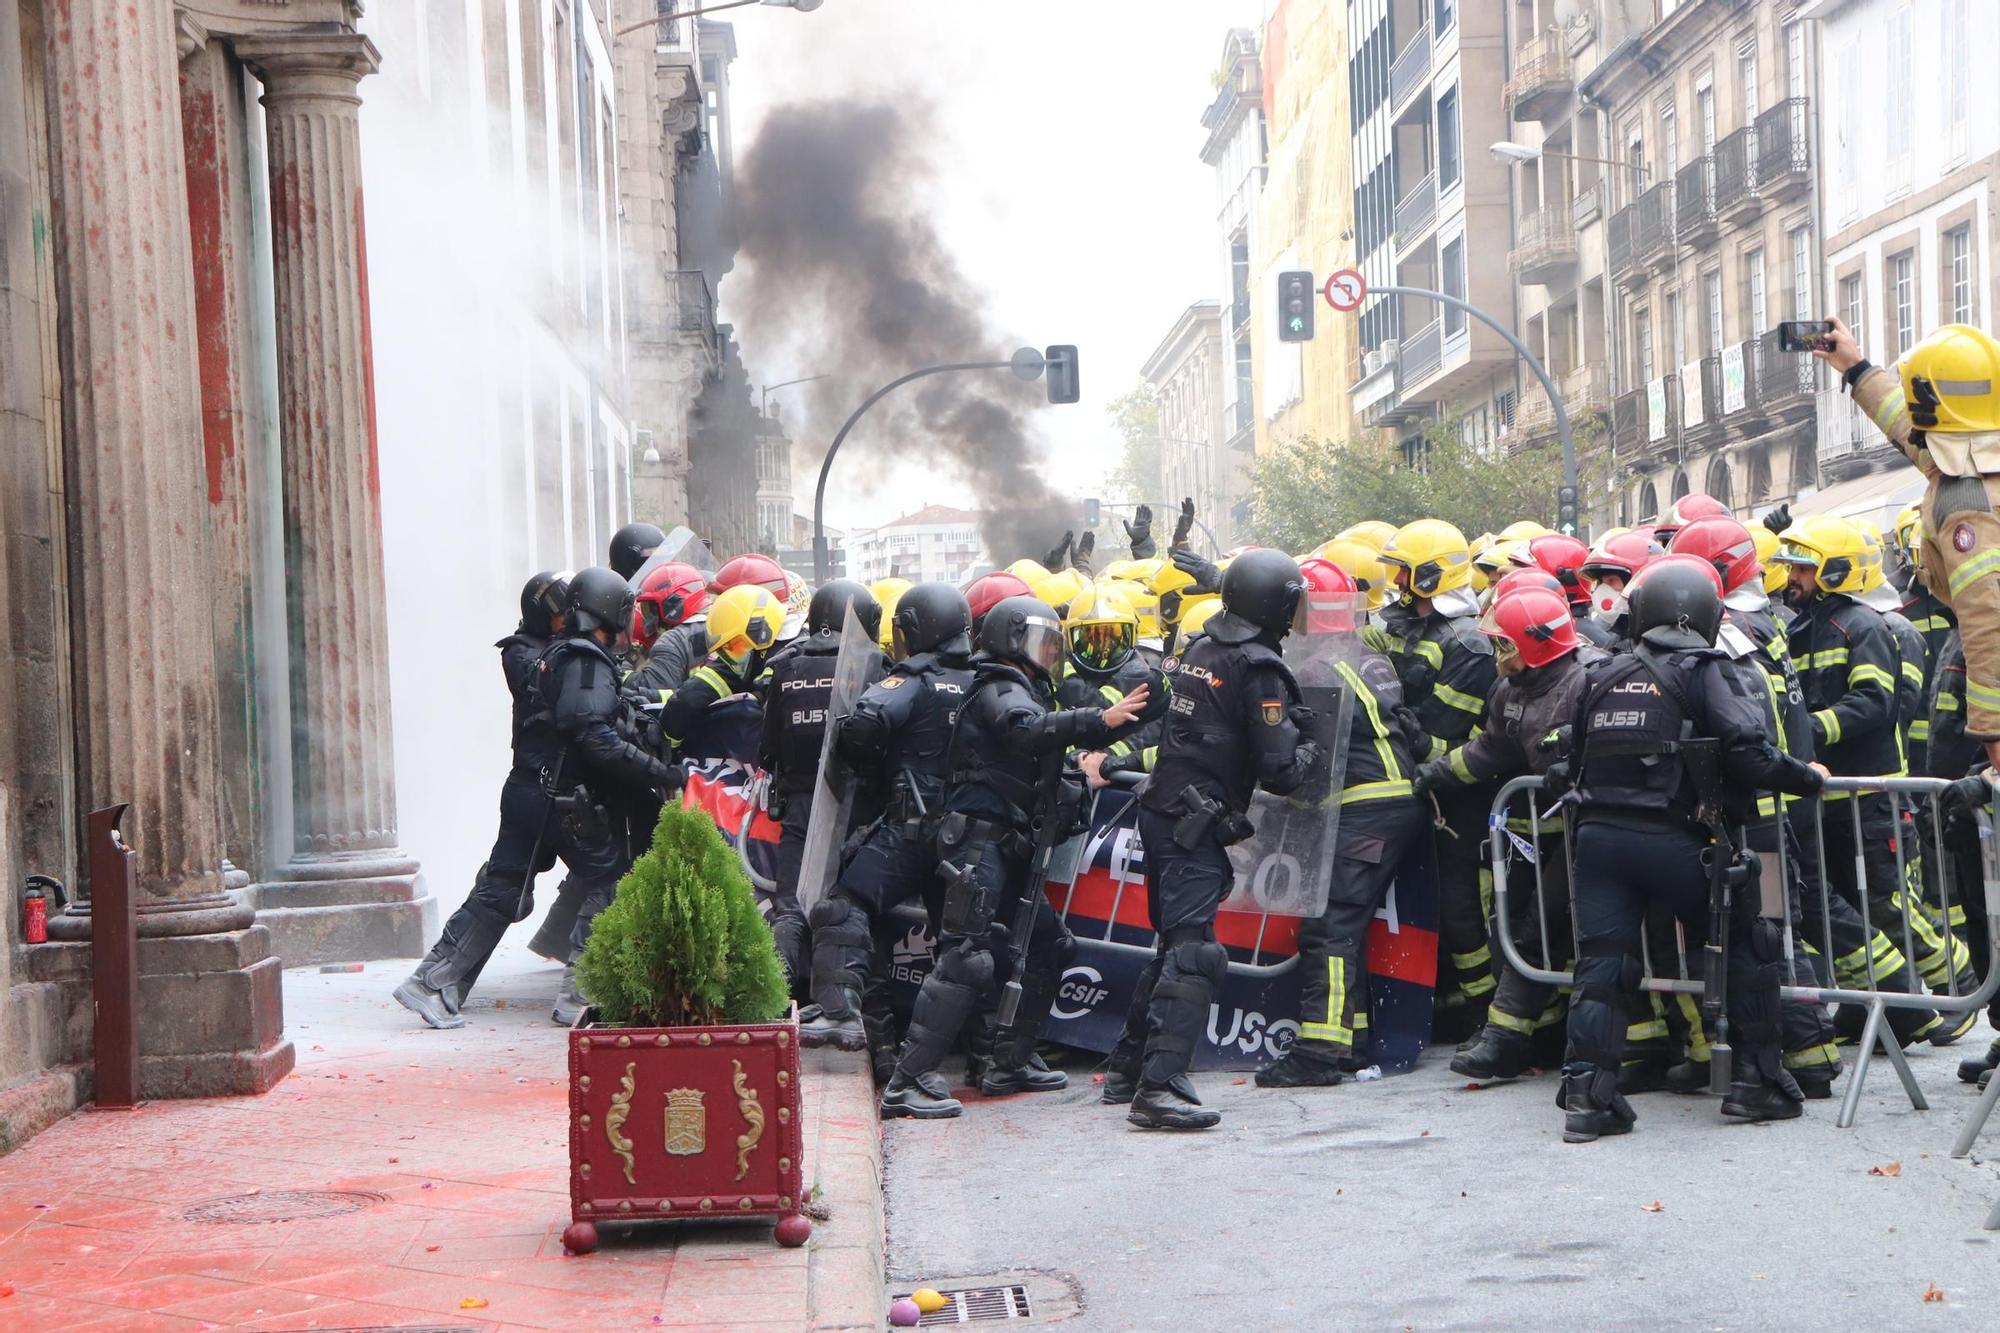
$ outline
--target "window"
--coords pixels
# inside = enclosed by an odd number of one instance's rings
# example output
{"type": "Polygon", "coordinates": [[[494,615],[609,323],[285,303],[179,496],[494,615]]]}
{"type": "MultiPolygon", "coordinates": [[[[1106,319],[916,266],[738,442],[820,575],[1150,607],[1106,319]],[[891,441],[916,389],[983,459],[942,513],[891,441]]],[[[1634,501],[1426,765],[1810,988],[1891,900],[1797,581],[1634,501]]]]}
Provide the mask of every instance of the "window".
{"type": "Polygon", "coordinates": [[[1808,96],[1808,86],[1803,25],[1795,20],[1784,25],[1784,36],[1786,63],[1786,89],[1788,98],[1799,99],[1808,96]]]}
{"type": "Polygon", "coordinates": [[[1711,271],[1705,275],[1703,280],[1706,321],[1705,327],[1706,339],[1703,350],[1705,355],[1719,354],[1723,341],[1723,320],[1722,279],[1719,271],[1711,271]]]}
{"type": "Polygon", "coordinates": [[[1679,167],[1678,150],[1678,132],[1676,112],[1673,103],[1669,100],[1660,107],[1662,180],[1671,180],[1679,167]]]}
{"type": "Polygon", "coordinates": [[[1792,319],[1811,319],[1814,315],[1813,309],[1811,235],[1809,228],[1801,227],[1789,232],[1791,271],[1792,319]]]}
{"type": "Polygon", "coordinates": [[[1867,342],[1865,327],[1864,284],[1862,274],[1856,273],[1841,279],[1839,287],[1839,306],[1842,317],[1854,334],[1858,342],[1865,346],[1867,342]]]}
{"type": "MultiPolygon", "coordinates": [[[[1463,238],[1458,238],[1445,244],[1442,251],[1442,289],[1445,294],[1463,300],[1466,295],[1466,282],[1463,238]]],[[[1460,333],[1466,328],[1466,315],[1455,307],[1447,306],[1443,315],[1445,334],[1451,336],[1460,333]]]]}
{"type": "Polygon", "coordinates": [[[1973,273],[1970,224],[1965,224],[1946,232],[1944,239],[1946,269],[1947,305],[1950,323],[1971,323],[1973,319],[1973,273]]]}
{"type": "Polygon", "coordinates": [[[1745,253],[1744,268],[1746,337],[1756,337],[1766,333],[1768,318],[1764,253],[1760,248],[1745,253]]]}
{"type": "MultiPolygon", "coordinates": [[[[1911,159],[1914,116],[1910,10],[1905,6],[1889,15],[1886,22],[1885,80],[1886,106],[1880,119],[1886,135],[1887,185],[1891,192],[1910,189],[1911,183],[1911,159]]],[[[1850,95],[1859,96],[1862,90],[1850,89],[1850,95]]]]}
{"type": "Polygon", "coordinates": [[[1681,300],[1679,292],[1672,292],[1667,295],[1665,305],[1666,335],[1671,356],[1670,369],[1677,369],[1686,363],[1687,357],[1684,323],[1682,317],[1681,300]]]}
{"type": "Polygon", "coordinates": [[[1438,181],[1440,190],[1449,188],[1460,180],[1460,155],[1459,90],[1454,86],[1440,95],[1437,104],[1438,138],[1438,181]]]}
{"type": "Polygon", "coordinates": [[[1455,24],[1458,7],[1458,0],[1435,0],[1434,11],[1434,31],[1442,33],[1455,24]]]}
{"type": "Polygon", "coordinates": [[[1887,303],[1891,324],[1895,354],[1899,358],[1914,345],[1916,318],[1912,254],[1907,251],[1890,258],[1888,262],[1887,303]]]}
{"type": "Polygon", "coordinates": [[[1836,215],[1843,223],[1858,217],[1860,206],[1859,173],[1860,145],[1860,97],[1854,94],[1857,89],[1859,76],[1858,42],[1851,42],[1838,53],[1838,86],[1844,94],[1839,99],[1836,122],[1836,180],[1837,192],[1836,215]]]}
{"type": "Polygon", "coordinates": [[[1629,135],[1626,148],[1628,202],[1636,198],[1647,189],[1643,139],[1637,128],[1629,135]]]}
{"type": "Polygon", "coordinates": [[[1251,305],[1250,296],[1250,257],[1246,234],[1239,233],[1231,237],[1231,263],[1234,327],[1242,328],[1250,318],[1251,305]]]}
{"type": "Polygon", "coordinates": [[[1945,0],[1943,20],[1943,50],[1945,118],[1948,132],[1948,158],[1955,161],[1964,155],[1969,81],[1969,42],[1967,32],[1967,0],[1945,0]]]}
{"type": "Polygon", "coordinates": [[[1737,57],[1740,93],[1742,102],[1742,125],[1748,126],[1754,123],[1760,110],[1759,101],[1757,53],[1754,37],[1739,48],[1737,57]]]}
{"type": "Polygon", "coordinates": [[[1714,87],[1705,84],[1696,90],[1698,124],[1702,155],[1707,156],[1713,153],[1717,137],[1714,87]]]}
{"type": "Polygon", "coordinates": [[[1633,311],[1633,341],[1635,361],[1635,378],[1641,386],[1655,377],[1653,337],[1649,310],[1643,306],[1633,311]]]}

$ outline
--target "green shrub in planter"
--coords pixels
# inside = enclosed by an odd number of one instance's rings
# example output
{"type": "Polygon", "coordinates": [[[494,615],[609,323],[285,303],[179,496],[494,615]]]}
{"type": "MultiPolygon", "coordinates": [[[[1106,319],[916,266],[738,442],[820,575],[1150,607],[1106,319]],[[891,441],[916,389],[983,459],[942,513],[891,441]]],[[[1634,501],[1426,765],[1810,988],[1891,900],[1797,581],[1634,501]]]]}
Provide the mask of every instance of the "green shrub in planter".
{"type": "Polygon", "coordinates": [[[596,918],[587,947],[576,964],[577,980],[605,1023],[618,1026],[671,1027],[773,1022],[785,1016],[790,1005],[788,983],[768,925],[764,920],[736,850],[726,841],[708,814],[671,803],[662,811],[651,847],[620,882],[614,902],[596,918]]]}

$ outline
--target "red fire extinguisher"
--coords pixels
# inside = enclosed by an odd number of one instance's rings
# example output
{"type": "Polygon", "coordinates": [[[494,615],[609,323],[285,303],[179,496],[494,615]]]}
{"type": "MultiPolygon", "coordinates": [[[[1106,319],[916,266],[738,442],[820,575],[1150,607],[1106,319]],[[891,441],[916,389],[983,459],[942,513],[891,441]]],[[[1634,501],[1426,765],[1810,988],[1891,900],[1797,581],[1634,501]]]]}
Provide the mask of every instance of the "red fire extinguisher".
{"type": "Polygon", "coordinates": [[[28,877],[24,894],[24,940],[30,944],[46,943],[48,939],[47,925],[52,897],[58,910],[65,904],[66,896],[60,882],[46,875],[36,874],[28,877]]]}

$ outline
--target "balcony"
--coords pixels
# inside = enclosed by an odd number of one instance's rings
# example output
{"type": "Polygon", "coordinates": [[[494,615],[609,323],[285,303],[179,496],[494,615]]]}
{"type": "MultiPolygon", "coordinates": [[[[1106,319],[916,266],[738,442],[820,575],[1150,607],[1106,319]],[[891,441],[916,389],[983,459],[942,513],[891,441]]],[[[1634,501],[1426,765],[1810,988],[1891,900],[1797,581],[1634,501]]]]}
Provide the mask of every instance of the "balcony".
{"type": "Polygon", "coordinates": [[[1392,116],[1398,111],[1407,98],[1426,82],[1430,73],[1432,61],[1432,35],[1429,26],[1425,24],[1397,56],[1390,73],[1390,108],[1392,116]]]}
{"type": "Polygon", "coordinates": [[[1437,372],[1442,363],[1442,318],[1435,318],[1414,334],[1402,341],[1400,347],[1399,381],[1402,391],[1406,393],[1437,372]]]}
{"type": "Polygon", "coordinates": [[[1606,412],[1612,405],[1608,367],[1602,362],[1586,362],[1556,377],[1558,386],[1567,409],[1573,421],[1589,414],[1606,412]]]}
{"type": "Polygon", "coordinates": [[[1572,201],[1571,208],[1572,225],[1579,230],[1607,214],[1609,193],[1608,180],[1601,178],[1595,182],[1582,188],[1572,201]]]}
{"type": "Polygon", "coordinates": [[[1611,436],[1614,456],[1618,461],[1628,464],[1637,459],[1644,451],[1646,433],[1647,394],[1643,387],[1621,395],[1614,401],[1612,409],[1611,436]]]}
{"type": "Polygon", "coordinates": [[[1436,220],[1438,200],[1437,182],[1435,172],[1427,175],[1398,202],[1396,209],[1394,238],[1399,247],[1408,247],[1436,220]]]}
{"type": "Polygon", "coordinates": [[[1629,291],[1641,290],[1650,280],[1650,272],[1644,265],[1635,262],[1635,239],[1634,235],[1637,212],[1635,206],[1628,206],[1611,215],[1607,226],[1607,265],[1615,280],[1629,291]]]}
{"type": "Polygon", "coordinates": [[[1704,247],[1714,240],[1719,230],[1716,203],[1716,183],[1715,158],[1704,155],[1680,168],[1676,176],[1674,220],[1677,244],[1698,248],[1704,247]]]}
{"type": "Polygon", "coordinates": [[[1717,143],[1714,152],[1715,174],[1715,203],[1720,219],[1729,223],[1747,222],[1755,218],[1763,207],[1764,199],[1758,187],[1757,135],[1754,128],[1746,127],[1730,134],[1717,143]]]}
{"type": "Polygon", "coordinates": [[[675,271],[667,274],[662,300],[655,302],[638,302],[633,305],[631,319],[633,337],[638,343],[669,344],[686,349],[701,349],[711,358],[719,354],[720,336],[716,323],[714,302],[704,274],[698,271],[675,271]]]}
{"type": "Polygon", "coordinates": [[[1746,408],[1766,418],[1810,405],[1817,390],[1817,362],[1809,355],[1779,351],[1777,336],[1774,331],[1746,341],[1744,345],[1746,408]]]}
{"type": "Polygon", "coordinates": [[[1669,457],[1677,453],[1682,445],[1683,414],[1682,409],[1681,376],[1677,373],[1669,373],[1656,382],[1659,388],[1658,405],[1662,410],[1655,411],[1655,398],[1652,388],[1648,387],[1645,413],[1645,451],[1657,457],[1669,457]]]}
{"type": "Polygon", "coordinates": [[[1900,461],[1901,456],[1885,435],[1874,427],[1848,394],[1837,388],[1816,392],[1817,456],[1821,471],[1838,477],[1871,470],[1880,463],[1900,461]]]}
{"type": "Polygon", "coordinates": [[[1539,121],[1558,109],[1574,87],[1574,78],[1567,43],[1560,30],[1541,33],[1522,44],[1517,53],[1515,76],[1505,84],[1504,96],[1514,122],[1539,121]]]}
{"type": "Polygon", "coordinates": [[[1574,224],[1568,206],[1558,205],[1526,215],[1520,219],[1517,233],[1519,242],[1509,255],[1509,268],[1523,283],[1547,285],[1573,271],[1578,259],[1578,247],[1574,224]]]}
{"type": "Polygon", "coordinates": [[[1808,98],[1791,98],[1780,102],[1760,115],[1756,122],[1758,187],[1765,197],[1782,201],[1799,195],[1810,187],[1811,168],[1810,151],[1811,130],[1808,98]]]}
{"type": "Polygon", "coordinates": [[[1683,383],[1683,441],[1688,450],[1705,450],[1720,440],[1724,429],[1721,384],[1721,354],[1715,353],[1704,357],[1699,361],[1697,383],[1691,384],[1683,383]]]}
{"type": "MultiPolygon", "coordinates": [[[[1611,406],[1608,374],[1603,363],[1586,363],[1566,372],[1552,375],[1574,433],[1586,417],[1602,414],[1611,406]]],[[[1540,440],[1556,436],[1557,428],[1555,407],[1538,382],[1530,375],[1514,420],[1516,446],[1525,448],[1540,440]]]]}
{"type": "Polygon", "coordinates": [[[1634,218],[1632,244],[1634,262],[1641,264],[1656,261],[1672,262],[1674,258],[1673,181],[1664,181],[1643,193],[1632,207],[1634,218]]]}

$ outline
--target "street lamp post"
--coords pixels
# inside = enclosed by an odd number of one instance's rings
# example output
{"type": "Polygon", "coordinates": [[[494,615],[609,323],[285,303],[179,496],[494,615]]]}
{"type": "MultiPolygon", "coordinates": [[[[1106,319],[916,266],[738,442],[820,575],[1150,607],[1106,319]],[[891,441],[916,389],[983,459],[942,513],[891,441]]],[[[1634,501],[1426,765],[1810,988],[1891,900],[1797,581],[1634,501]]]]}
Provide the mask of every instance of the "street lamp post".
{"type": "Polygon", "coordinates": [[[823,373],[760,386],[759,414],[768,417],[768,394],[773,391],[796,385],[820,381],[831,378],[830,374],[823,373]]]}
{"type": "Polygon", "coordinates": [[[792,8],[800,12],[811,12],[819,8],[824,0],[728,0],[723,3],[664,13],[629,25],[614,32],[614,40],[643,29],[678,20],[754,5],[792,8]]]}

